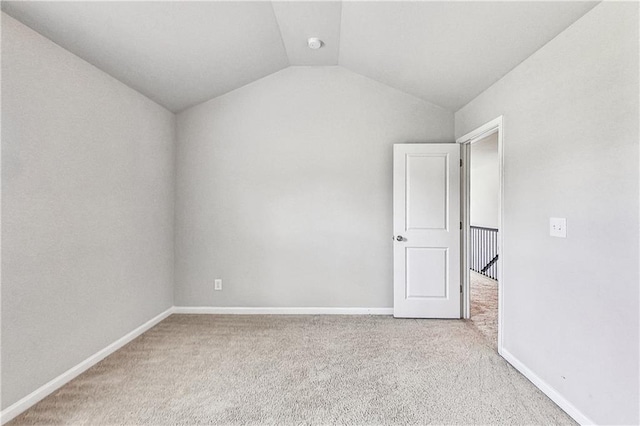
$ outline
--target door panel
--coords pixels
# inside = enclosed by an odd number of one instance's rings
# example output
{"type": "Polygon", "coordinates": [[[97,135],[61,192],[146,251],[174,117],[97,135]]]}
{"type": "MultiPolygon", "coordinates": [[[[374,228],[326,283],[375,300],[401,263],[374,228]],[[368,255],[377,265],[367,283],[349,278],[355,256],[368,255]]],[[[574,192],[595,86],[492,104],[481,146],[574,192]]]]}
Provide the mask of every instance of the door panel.
{"type": "Polygon", "coordinates": [[[406,179],[407,229],[442,229],[446,227],[446,187],[447,171],[446,156],[440,155],[424,155],[408,154],[406,158],[406,179]],[[422,182],[430,182],[431,184],[425,187],[422,182]]]}
{"type": "Polygon", "coordinates": [[[396,144],[394,151],[394,316],[420,318],[460,318],[460,232],[459,228],[460,214],[460,148],[458,144],[396,144]]]}
{"type": "Polygon", "coordinates": [[[406,248],[406,279],[407,299],[424,297],[429,298],[447,296],[447,249],[437,248],[406,248]]]}

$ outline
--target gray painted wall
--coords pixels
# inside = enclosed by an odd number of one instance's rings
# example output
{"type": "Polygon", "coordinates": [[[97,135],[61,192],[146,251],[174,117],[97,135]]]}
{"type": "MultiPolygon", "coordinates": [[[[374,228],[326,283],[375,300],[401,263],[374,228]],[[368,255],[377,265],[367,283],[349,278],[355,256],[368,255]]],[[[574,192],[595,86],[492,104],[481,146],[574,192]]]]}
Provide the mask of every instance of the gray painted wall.
{"type": "Polygon", "coordinates": [[[495,133],[471,144],[470,181],[470,213],[471,225],[484,227],[499,228],[499,172],[498,149],[498,134],[495,133]]]}
{"type": "Polygon", "coordinates": [[[310,307],[392,307],[392,144],[408,142],[453,142],[453,114],[423,101],[338,67],[291,67],[178,115],[176,234],[176,276],[175,299],[177,306],[310,307]],[[213,278],[223,278],[223,291],[213,292],[213,278]]]}
{"type": "Polygon", "coordinates": [[[172,305],[173,265],[174,142],[175,119],[173,114],[2,13],[2,408],[6,407],[136,328],[172,305]]]}
{"type": "Polygon", "coordinates": [[[456,135],[460,136],[500,115],[504,115],[504,197],[505,211],[503,235],[504,347],[597,424],[638,424],[639,331],[638,326],[638,227],[639,221],[638,134],[638,3],[605,3],[599,5],[469,104],[456,113],[456,135]],[[568,238],[561,239],[549,237],[549,217],[567,217],[568,238]]]}

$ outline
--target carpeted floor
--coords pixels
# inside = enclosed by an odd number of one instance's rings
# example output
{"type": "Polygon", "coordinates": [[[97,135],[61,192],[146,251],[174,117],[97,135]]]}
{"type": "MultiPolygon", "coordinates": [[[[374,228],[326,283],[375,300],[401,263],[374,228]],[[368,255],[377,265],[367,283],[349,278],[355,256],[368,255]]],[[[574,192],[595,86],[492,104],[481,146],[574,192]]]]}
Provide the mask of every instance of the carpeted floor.
{"type": "Polygon", "coordinates": [[[315,424],[385,425],[424,424],[574,424],[567,415],[499,356],[468,320],[401,320],[386,316],[251,316],[173,315],[142,336],[86,372],[11,422],[11,426],[41,424],[215,424],[219,425],[258,424],[284,425],[315,424]]]}
{"type": "Polygon", "coordinates": [[[470,296],[471,300],[470,309],[470,319],[474,326],[486,337],[496,351],[497,349],[498,319],[498,282],[478,273],[470,271],[470,296]]]}

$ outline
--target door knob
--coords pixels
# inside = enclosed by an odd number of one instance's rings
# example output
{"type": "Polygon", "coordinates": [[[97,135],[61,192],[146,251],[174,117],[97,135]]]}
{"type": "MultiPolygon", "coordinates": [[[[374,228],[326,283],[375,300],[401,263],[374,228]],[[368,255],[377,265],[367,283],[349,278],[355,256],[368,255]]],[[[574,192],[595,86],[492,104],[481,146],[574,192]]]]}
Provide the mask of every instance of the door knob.
{"type": "Polygon", "coordinates": [[[396,237],[396,240],[400,242],[404,241],[404,237],[403,237],[400,235],[396,237]]]}

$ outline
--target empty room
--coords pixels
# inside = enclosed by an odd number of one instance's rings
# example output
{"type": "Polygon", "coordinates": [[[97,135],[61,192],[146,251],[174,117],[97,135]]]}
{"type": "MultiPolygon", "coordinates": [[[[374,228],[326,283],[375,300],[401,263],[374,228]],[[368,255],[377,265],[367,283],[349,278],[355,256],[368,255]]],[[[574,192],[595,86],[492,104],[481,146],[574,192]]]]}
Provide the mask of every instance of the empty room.
{"type": "Polygon", "coordinates": [[[640,84],[639,2],[500,1],[1,1],[1,208],[0,415],[2,425],[320,425],[531,424],[640,425],[640,84]]]}

